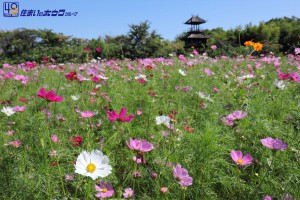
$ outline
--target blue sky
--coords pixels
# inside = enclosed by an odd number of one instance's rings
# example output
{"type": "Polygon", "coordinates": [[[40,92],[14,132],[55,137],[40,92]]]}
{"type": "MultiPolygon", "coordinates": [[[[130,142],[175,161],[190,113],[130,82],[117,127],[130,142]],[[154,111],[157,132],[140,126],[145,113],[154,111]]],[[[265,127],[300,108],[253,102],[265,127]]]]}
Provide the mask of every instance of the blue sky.
{"type": "Polygon", "coordinates": [[[117,1],[109,0],[5,0],[1,2],[0,30],[10,30],[18,28],[41,29],[52,29],[53,31],[76,37],[92,39],[100,36],[109,35],[114,36],[128,33],[129,29],[128,24],[138,24],[143,21],[147,20],[151,23],[150,29],[155,30],[165,39],[173,40],[176,36],[189,28],[184,22],[188,20],[193,15],[197,15],[208,22],[200,27],[204,29],[210,29],[220,27],[224,28],[225,30],[239,26],[243,27],[251,22],[254,25],[258,25],[262,21],[267,21],[271,19],[285,16],[289,17],[293,16],[300,17],[300,0],[253,0],[249,1],[241,0],[209,0],[205,1],[201,0],[138,0],[121,0],[117,1]],[[25,9],[30,9],[43,11],[46,10],[64,9],[68,12],[78,12],[78,16],[48,17],[17,17],[11,18],[3,16],[3,2],[19,2],[20,10],[25,9]]]}

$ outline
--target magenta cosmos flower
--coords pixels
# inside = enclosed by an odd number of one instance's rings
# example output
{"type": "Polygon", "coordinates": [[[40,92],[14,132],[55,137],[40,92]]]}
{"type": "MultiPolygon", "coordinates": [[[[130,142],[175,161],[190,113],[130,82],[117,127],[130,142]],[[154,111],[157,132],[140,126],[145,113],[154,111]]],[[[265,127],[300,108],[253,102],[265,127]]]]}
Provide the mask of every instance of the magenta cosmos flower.
{"type": "Polygon", "coordinates": [[[116,113],[118,112],[114,110],[113,112],[107,111],[108,115],[109,115],[108,118],[110,121],[114,121],[129,122],[133,119],[135,115],[133,114],[132,114],[128,116],[126,116],[127,111],[126,108],[121,108],[120,114],[116,113]]]}
{"type": "Polygon", "coordinates": [[[253,159],[251,155],[250,154],[246,154],[243,158],[243,153],[241,151],[237,151],[233,150],[231,152],[231,156],[234,162],[235,160],[236,164],[244,166],[244,165],[248,165],[252,163],[253,159]]]}
{"type": "Polygon", "coordinates": [[[128,147],[131,149],[136,150],[142,152],[148,152],[152,150],[153,149],[153,145],[147,141],[146,140],[142,140],[134,139],[134,141],[131,137],[130,139],[130,143],[126,142],[128,147]]]}
{"type": "Polygon", "coordinates": [[[274,139],[270,137],[266,137],[268,138],[262,139],[260,140],[263,145],[268,148],[271,149],[279,150],[283,150],[287,148],[289,146],[285,143],[283,143],[283,141],[279,139],[274,139]]]}
{"type": "Polygon", "coordinates": [[[95,194],[96,197],[101,199],[104,198],[110,197],[114,194],[114,190],[112,186],[109,182],[105,183],[102,179],[99,184],[100,185],[94,185],[95,190],[100,193],[95,194]]]}
{"type": "Polygon", "coordinates": [[[186,187],[192,185],[193,178],[190,177],[187,170],[184,168],[179,164],[177,164],[176,167],[173,167],[173,173],[174,177],[179,184],[183,187],[186,187]]]}
{"type": "Polygon", "coordinates": [[[38,97],[39,97],[51,102],[61,102],[65,100],[60,96],[56,96],[55,92],[52,90],[48,92],[43,88],[40,88],[39,92],[37,93],[38,97]]]}

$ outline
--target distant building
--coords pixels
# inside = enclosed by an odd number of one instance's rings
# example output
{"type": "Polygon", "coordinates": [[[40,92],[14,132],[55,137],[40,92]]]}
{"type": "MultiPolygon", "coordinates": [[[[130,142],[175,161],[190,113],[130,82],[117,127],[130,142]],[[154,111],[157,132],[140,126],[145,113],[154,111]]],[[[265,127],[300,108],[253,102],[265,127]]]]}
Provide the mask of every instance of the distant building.
{"type": "Polygon", "coordinates": [[[205,34],[204,32],[200,30],[199,25],[207,22],[197,16],[194,16],[189,19],[189,20],[184,23],[186,24],[190,24],[191,26],[191,27],[190,31],[186,32],[188,33],[179,39],[185,42],[185,46],[184,47],[185,49],[189,48],[193,48],[197,49],[201,47],[203,46],[201,45],[206,45],[206,42],[209,37],[210,39],[210,36],[205,34]]]}

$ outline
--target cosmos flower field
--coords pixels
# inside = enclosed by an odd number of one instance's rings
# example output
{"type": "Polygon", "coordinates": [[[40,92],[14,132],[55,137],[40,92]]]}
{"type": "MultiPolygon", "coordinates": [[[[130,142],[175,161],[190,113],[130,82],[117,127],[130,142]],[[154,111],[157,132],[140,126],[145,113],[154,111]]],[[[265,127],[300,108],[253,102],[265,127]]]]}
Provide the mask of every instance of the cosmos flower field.
{"type": "Polygon", "coordinates": [[[195,52],[191,55],[166,58],[131,60],[100,60],[92,63],[78,64],[43,63],[39,65],[29,62],[16,65],[4,64],[0,71],[0,152],[0,199],[173,199],[300,199],[300,56],[298,52],[280,57],[269,55],[242,56],[231,58],[225,56],[213,58],[195,52]]]}

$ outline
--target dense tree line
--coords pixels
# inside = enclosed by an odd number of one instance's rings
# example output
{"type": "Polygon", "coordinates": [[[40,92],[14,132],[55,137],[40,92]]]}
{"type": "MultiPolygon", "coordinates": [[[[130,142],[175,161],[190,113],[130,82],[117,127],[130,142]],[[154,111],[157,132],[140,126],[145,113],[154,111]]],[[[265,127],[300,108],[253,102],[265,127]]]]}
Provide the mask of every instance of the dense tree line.
{"type": "MultiPolygon", "coordinates": [[[[146,21],[136,25],[129,25],[129,31],[127,35],[111,36],[99,37],[96,39],[87,40],[64,35],[60,33],[55,33],[48,29],[42,30],[18,29],[11,31],[0,31],[0,65],[6,62],[13,63],[19,63],[29,61],[44,62],[52,58],[58,62],[84,62],[93,58],[128,58],[132,59],[150,57],[165,57],[172,53],[180,54],[185,52],[183,46],[183,42],[179,40],[179,36],[173,41],[164,40],[156,31],[150,31],[150,23],[146,21]]],[[[207,49],[199,49],[199,51],[208,52],[210,56],[225,55],[233,56],[248,53],[247,48],[244,47],[243,42],[250,40],[263,43],[264,47],[262,53],[269,53],[267,52],[279,53],[292,52],[296,46],[300,47],[300,19],[296,17],[286,17],[282,18],[271,19],[267,22],[261,22],[258,26],[249,24],[244,27],[238,27],[234,29],[226,30],[219,28],[204,31],[212,37],[208,40],[207,49]],[[213,51],[208,47],[211,45],[217,45],[218,49],[213,51]]]]}

